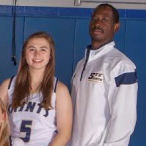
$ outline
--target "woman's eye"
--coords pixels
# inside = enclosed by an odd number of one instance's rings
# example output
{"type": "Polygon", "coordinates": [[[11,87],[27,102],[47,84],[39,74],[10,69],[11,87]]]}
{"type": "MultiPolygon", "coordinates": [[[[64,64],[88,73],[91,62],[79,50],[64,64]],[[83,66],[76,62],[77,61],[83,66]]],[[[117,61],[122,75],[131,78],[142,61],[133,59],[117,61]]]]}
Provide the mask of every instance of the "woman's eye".
{"type": "Polygon", "coordinates": [[[29,50],[30,52],[34,51],[34,48],[30,48],[29,50]]]}
{"type": "Polygon", "coordinates": [[[36,49],[32,46],[28,47],[27,50],[31,52],[35,50],[36,49]]]}
{"type": "Polygon", "coordinates": [[[41,49],[41,51],[45,52],[47,50],[45,49],[41,49]]]}

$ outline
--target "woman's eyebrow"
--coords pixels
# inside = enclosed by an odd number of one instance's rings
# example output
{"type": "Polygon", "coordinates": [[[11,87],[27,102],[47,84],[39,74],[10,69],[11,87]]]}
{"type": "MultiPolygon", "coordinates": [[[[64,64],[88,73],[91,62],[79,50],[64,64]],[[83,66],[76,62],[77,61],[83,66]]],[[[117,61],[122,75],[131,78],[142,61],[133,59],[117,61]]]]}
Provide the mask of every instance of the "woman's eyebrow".
{"type": "Polygon", "coordinates": [[[30,46],[27,48],[36,48],[34,46],[30,46]]]}
{"type": "Polygon", "coordinates": [[[49,47],[43,46],[39,47],[42,48],[46,48],[47,49],[49,47]]]}

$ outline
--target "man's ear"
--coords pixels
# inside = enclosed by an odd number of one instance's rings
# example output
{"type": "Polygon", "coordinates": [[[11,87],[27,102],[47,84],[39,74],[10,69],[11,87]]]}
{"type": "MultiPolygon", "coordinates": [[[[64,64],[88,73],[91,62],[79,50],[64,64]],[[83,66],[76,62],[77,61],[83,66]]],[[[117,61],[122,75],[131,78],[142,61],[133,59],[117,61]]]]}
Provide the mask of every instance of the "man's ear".
{"type": "Polygon", "coordinates": [[[114,26],[114,32],[115,34],[118,30],[120,26],[120,23],[115,23],[114,26]]]}

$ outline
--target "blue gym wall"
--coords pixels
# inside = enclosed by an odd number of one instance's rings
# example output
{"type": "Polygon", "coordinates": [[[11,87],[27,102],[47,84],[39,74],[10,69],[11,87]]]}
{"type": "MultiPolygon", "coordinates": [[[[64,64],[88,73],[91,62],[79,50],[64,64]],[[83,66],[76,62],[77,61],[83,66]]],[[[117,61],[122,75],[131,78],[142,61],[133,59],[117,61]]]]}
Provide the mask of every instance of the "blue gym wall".
{"type": "MultiPolygon", "coordinates": [[[[29,35],[34,32],[39,31],[45,31],[51,34],[55,42],[55,47],[56,65],[55,72],[56,76],[70,88],[70,81],[72,74],[77,62],[84,56],[84,49],[90,42],[90,38],[88,34],[88,25],[90,16],[92,9],[86,8],[68,8],[46,7],[17,7],[16,28],[16,50],[17,66],[14,66],[11,60],[12,46],[12,27],[13,23],[12,6],[0,6],[0,69],[1,67],[0,76],[0,82],[9,77],[16,74],[18,63],[19,57],[24,39],[29,35]]],[[[136,126],[134,133],[131,138],[130,146],[146,146],[146,118],[145,114],[146,110],[146,50],[146,10],[119,10],[120,14],[120,18],[121,26],[118,32],[115,36],[116,47],[124,53],[136,64],[137,68],[137,72],[139,85],[138,100],[138,118],[136,126]]]]}

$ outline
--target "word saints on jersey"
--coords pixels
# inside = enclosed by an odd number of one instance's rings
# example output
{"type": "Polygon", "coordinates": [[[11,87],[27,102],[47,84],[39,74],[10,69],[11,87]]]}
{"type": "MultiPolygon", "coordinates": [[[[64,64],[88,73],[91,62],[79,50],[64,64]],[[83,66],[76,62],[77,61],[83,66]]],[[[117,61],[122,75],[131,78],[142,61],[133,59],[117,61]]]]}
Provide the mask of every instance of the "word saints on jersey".
{"type": "Polygon", "coordinates": [[[35,112],[35,113],[43,115],[45,117],[49,116],[49,109],[44,109],[41,105],[40,103],[33,102],[30,102],[23,104],[19,107],[15,109],[11,108],[11,103],[8,108],[8,113],[10,114],[14,112],[23,112],[21,111],[26,112],[35,112]]]}

